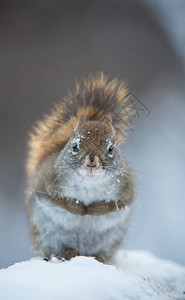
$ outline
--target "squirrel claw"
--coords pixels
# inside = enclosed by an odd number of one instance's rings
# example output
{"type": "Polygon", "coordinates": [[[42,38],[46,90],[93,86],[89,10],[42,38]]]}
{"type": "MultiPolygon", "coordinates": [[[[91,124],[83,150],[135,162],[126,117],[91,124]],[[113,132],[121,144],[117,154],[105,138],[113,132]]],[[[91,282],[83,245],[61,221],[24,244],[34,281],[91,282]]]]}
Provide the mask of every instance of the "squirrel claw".
{"type": "Polygon", "coordinates": [[[65,261],[65,258],[58,256],[51,256],[50,258],[46,257],[43,258],[44,261],[49,262],[49,261],[54,262],[58,261],[63,262],[65,261]]]}
{"type": "Polygon", "coordinates": [[[44,257],[43,260],[47,262],[50,260],[46,257],[44,257]]]}
{"type": "Polygon", "coordinates": [[[62,262],[66,261],[65,260],[65,258],[61,257],[57,257],[58,260],[62,262]]]}

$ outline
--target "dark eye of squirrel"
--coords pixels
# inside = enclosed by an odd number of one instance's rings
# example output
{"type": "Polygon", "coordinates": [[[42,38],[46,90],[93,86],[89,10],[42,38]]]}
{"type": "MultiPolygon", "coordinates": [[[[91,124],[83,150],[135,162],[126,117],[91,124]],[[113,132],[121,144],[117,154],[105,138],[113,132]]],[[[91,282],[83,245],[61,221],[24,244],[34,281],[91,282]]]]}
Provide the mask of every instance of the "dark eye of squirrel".
{"type": "Polygon", "coordinates": [[[74,143],[73,146],[73,152],[78,152],[79,151],[77,143],[74,143]]]}
{"type": "Polygon", "coordinates": [[[111,144],[108,149],[108,153],[111,158],[113,155],[113,146],[111,144]]]}

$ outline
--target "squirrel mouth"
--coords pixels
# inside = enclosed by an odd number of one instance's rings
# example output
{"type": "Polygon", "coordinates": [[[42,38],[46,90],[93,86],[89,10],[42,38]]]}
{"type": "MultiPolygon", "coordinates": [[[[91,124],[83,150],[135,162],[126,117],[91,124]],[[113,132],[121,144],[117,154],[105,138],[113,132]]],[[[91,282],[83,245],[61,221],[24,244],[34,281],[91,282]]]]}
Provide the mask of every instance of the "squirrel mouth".
{"type": "Polygon", "coordinates": [[[93,163],[89,163],[88,162],[87,167],[93,168],[98,166],[97,165],[93,163]]]}
{"type": "Polygon", "coordinates": [[[90,165],[92,164],[87,164],[87,166],[85,166],[85,169],[91,172],[93,172],[99,169],[99,166],[95,165],[97,164],[90,165]]]}

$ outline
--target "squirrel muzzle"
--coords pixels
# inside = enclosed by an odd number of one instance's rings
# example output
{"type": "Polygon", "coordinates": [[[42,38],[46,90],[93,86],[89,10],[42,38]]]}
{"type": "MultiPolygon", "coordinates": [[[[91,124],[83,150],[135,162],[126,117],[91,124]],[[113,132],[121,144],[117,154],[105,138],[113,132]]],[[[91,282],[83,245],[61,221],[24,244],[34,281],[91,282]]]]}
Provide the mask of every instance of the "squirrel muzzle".
{"type": "Polygon", "coordinates": [[[91,172],[98,170],[100,166],[100,161],[98,157],[99,156],[94,156],[93,154],[89,154],[88,156],[87,154],[84,160],[83,165],[85,169],[91,172]]]}

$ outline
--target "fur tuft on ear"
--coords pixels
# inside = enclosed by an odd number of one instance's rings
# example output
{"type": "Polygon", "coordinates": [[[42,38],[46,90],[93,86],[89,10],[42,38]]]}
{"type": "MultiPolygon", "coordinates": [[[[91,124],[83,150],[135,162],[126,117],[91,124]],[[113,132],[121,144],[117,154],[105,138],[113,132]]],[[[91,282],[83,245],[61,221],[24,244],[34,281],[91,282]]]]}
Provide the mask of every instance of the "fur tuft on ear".
{"type": "Polygon", "coordinates": [[[108,113],[105,117],[104,122],[108,124],[112,125],[112,118],[111,113],[108,113]]]}
{"type": "Polygon", "coordinates": [[[86,117],[84,113],[80,115],[79,120],[79,126],[83,125],[86,121],[86,117]]]}

